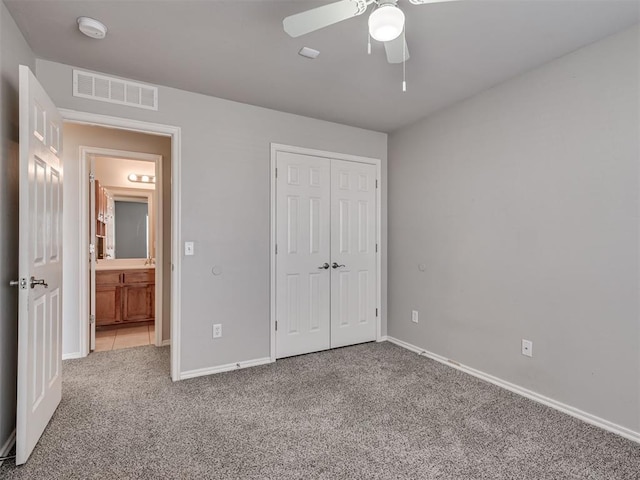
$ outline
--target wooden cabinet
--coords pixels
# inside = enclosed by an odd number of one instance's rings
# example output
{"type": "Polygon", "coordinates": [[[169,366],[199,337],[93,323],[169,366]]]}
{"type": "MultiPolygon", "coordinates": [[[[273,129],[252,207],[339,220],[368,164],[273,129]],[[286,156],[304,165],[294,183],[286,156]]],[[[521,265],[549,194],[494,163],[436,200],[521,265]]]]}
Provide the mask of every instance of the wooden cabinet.
{"type": "Polygon", "coordinates": [[[135,270],[112,270],[96,272],[96,325],[101,326],[155,320],[155,269],[137,269],[135,270]]]}
{"type": "Polygon", "coordinates": [[[104,190],[97,178],[94,182],[95,190],[95,208],[96,230],[96,236],[100,237],[104,237],[104,218],[102,208],[102,199],[104,190]]]}
{"type": "Polygon", "coordinates": [[[95,187],[95,208],[96,230],[96,236],[101,237],[107,237],[107,224],[112,213],[109,208],[111,196],[107,190],[101,185],[98,179],[94,179],[95,187]]]}
{"type": "Polygon", "coordinates": [[[97,326],[114,324],[122,321],[121,295],[122,289],[120,286],[100,286],[96,285],[96,324],[97,326]]]}
{"type": "Polygon", "coordinates": [[[122,313],[123,321],[142,321],[149,320],[154,318],[154,285],[143,285],[139,286],[133,285],[123,287],[122,313]]]}

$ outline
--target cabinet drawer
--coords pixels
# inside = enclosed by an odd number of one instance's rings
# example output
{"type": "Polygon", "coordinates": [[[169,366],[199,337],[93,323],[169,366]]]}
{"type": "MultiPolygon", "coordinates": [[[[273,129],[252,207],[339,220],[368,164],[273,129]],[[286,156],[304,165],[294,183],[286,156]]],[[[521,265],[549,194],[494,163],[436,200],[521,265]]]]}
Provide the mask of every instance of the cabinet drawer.
{"type": "Polygon", "coordinates": [[[155,270],[138,270],[134,271],[124,271],[124,282],[122,282],[126,284],[139,283],[155,283],[155,270]]]}
{"type": "Polygon", "coordinates": [[[96,286],[107,285],[118,285],[120,282],[121,271],[96,271],[96,286]]]}

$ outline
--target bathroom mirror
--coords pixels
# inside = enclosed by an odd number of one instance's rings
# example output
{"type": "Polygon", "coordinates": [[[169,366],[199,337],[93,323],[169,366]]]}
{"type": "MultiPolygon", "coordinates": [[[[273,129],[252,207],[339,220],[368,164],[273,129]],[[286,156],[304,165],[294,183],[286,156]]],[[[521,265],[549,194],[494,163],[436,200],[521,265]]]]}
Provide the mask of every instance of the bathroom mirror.
{"type": "Polygon", "coordinates": [[[155,243],[154,238],[155,224],[153,204],[153,190],[135,189],[126,189],[108,186],[104,188],[112,203],[109,209],[110,215],[108,216],[105,240],[105,259],[153,259],[155,255],[155,243]]]}
{"type": "Polygon", "coordinates": [[[149,216],[148,203],[146,199],[120,199],[114,198],[114,227],[115,233],[114,258],[119,259],[146,258],[150,258],[149,245],[149,216]]]}

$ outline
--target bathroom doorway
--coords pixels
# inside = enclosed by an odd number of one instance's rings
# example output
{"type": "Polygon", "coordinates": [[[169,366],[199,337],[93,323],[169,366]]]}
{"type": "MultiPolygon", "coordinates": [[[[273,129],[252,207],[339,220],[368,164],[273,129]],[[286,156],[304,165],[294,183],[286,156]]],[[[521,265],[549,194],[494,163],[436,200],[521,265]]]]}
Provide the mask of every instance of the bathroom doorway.
{"type": "Polygon", "coordinates": [[[172,310],[172,195],[172,159],[174,153],[173,136],[67,121],[64,136],[66,175],[77,202],[67,202],[65,242],[70,253],[67,257],[70,273],[64,277],[66,296],[65,309],[68,313],[63,319],[63,359],[85,356],[91,352],[146,345],[170,346],[172,310]],[[74,344],[78,345],[79,355],[71,354],[74,344]]]}
{"type": "Polygon", "coordinates": [[[90,220],[89,250],[92,254],[89,295],[90,313],[90,351],[104,351],[141,346],[162,344],[162,271],[156,276],[156,268],[161,269],[162,261],[156,262],[159,255],[158,246],[162,244],[162,229],[158,219],[162,209],[158,199],[162,198],[158,191],[160,187],[155,181],[161,177],[162,156],[155,154],[109,150],[88,149],[83,150],[89,167],[89,206],[90,220]]]}

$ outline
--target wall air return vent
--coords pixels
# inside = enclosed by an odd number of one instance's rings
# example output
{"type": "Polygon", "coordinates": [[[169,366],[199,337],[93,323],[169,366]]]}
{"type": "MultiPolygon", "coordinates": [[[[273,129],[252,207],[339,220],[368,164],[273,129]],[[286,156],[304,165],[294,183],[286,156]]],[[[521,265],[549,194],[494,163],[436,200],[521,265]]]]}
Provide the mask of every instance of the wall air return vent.
{"type": "Polygon", "coordinates": [[[73,96],[117,104],[152,110],[158,110],[158,91],[157,87],[94,73],[77,70],[73,70],[73,96]]]}

